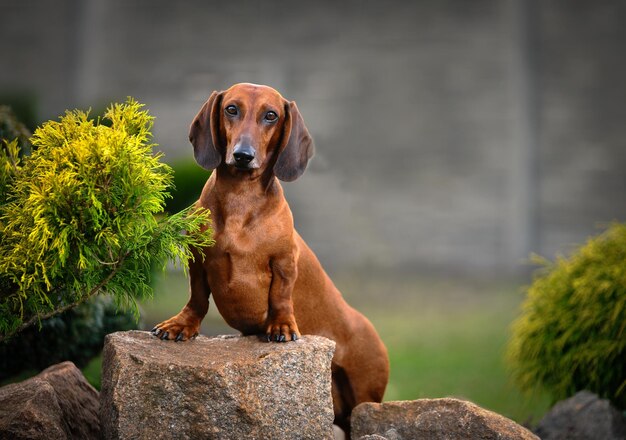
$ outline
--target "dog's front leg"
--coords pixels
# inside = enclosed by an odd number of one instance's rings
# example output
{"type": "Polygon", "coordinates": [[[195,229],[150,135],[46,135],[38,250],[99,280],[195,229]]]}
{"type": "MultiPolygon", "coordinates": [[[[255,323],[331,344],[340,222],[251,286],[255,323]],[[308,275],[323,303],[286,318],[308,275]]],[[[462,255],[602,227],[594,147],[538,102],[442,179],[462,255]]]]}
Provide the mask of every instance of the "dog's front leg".
{"type": "Polygon", "coordinates": [[[270,265],[272,272],[272,280],[269,293],[269,306],[266,330],[266,336],[268,341],[283,342],[296,340],[301,336],[295,320],[292,294],[297,276],[297,266],[295,253],[291,252],[280,257],[274,258],[270,261],[270,265]]]}
{"type": "Polygon", "coordinates": [[[180,312],[171,318],[156,325],[152,330],[152,334],[164,340],[169,339],[177,341],[186,341],[194,338],[199,334],[201,322],[208,310],[210,290],[207,280],[206,273],[204,269],[202,257],[196,249],[192,250],[193,256],[189,263],[190,289],[190,297],[188,302],[180,312]]]}

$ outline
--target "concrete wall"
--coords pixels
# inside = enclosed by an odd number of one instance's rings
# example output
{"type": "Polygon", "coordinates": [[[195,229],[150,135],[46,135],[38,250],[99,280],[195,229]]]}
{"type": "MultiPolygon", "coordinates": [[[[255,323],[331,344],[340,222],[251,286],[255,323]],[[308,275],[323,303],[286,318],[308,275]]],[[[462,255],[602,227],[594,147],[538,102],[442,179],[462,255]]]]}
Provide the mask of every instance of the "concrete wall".
{"type": "Polygon", "coordinates": [[[297,103],[317,144],[317,157],[300,181],[284,185],[299,230],[331,272],[353,267],[421,271],[457,269],[483,273],[515,272],[531,250],[550,256],[596,232],[598,223],[625,219],[626,111],[626,60],[624,55],[626,8],[623,2],[476,0],[301,2],[228,2],[145,0],[1,1],[0,34],[6,47],[2,60],[11,62],[0,70],[0,91],[29,91],[39,98],[42,119],[51,118],[74,106],[98,108],[131,95],[145,103],[154,115],[156,140],[169,159],[192,157],[187,140],[188,124],[211,91],[242,81],[269,84],[297,103]]]}

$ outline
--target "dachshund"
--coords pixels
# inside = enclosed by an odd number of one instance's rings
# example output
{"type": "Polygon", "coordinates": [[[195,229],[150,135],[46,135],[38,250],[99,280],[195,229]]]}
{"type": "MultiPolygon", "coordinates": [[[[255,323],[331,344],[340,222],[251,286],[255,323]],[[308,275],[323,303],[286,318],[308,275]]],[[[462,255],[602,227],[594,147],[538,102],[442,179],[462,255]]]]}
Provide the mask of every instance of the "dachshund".
{"type": "Polygon", "coordinates": [[[262,335],[267,341],[278,342],[296,341],[302,333],[324,336],[336,342],[336,350],[332,362],[332,389],[335,423],[349,433],[351,410],[361,402],[381,402],[388,381],[389,365],[387,351],[372,324],[360,313],[349,306],[322,267],[315,255],[294,228],[294,220],[279,181],[291,182],[302,175],[314,152],[314,144],[295,102],[286,100],[275,90],[267,86],[240,83],[224,91],[212,93],[191,124],[189,137],[197,164],[213,172],[204,187],[196,206],[210,209],[215,245],[204,249],[194,249],[189,268],[191,297],[180,313],[156,326],[151,333],[165,340],[186,341],[198,335],[201,322],[208,310],[210,293],[224,321],[244,335],[262,335]]]}

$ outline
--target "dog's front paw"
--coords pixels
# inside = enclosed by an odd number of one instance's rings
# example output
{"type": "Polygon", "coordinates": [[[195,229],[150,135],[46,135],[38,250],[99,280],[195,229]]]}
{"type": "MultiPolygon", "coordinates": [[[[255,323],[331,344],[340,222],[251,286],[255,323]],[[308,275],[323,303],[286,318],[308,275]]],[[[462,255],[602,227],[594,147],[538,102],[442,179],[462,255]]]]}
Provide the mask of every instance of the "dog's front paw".
{"type": "Polygon", "coordinates": [[[275,342],[279,342],[296,341],[301,336],[294,318],[292,317],[285,319],[277,319],[271,320],[266,329],[266,338],[268,342],[274,341],[275,342]]]}
{"type": "Polygon", "coordinates": [[[186,341],[195,338],[199,333],[201,321],[182,312],[173,317],[156,325],[151,331],[152,334],[162,340],[186,341]]]}

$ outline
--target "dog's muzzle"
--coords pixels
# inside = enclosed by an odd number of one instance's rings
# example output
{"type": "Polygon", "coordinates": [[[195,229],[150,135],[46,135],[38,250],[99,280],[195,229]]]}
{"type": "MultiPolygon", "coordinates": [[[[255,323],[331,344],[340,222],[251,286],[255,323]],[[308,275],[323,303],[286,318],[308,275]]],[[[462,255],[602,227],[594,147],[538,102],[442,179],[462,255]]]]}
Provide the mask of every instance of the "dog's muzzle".
{"type": "Polygon", "coordinates": [[[248,145],[241,145],[236,147],[233,153],[234,162],[236,167],[240,169],[250,169],[252,163],[256,156],[256,151],[252,146],[248,145]]]}

